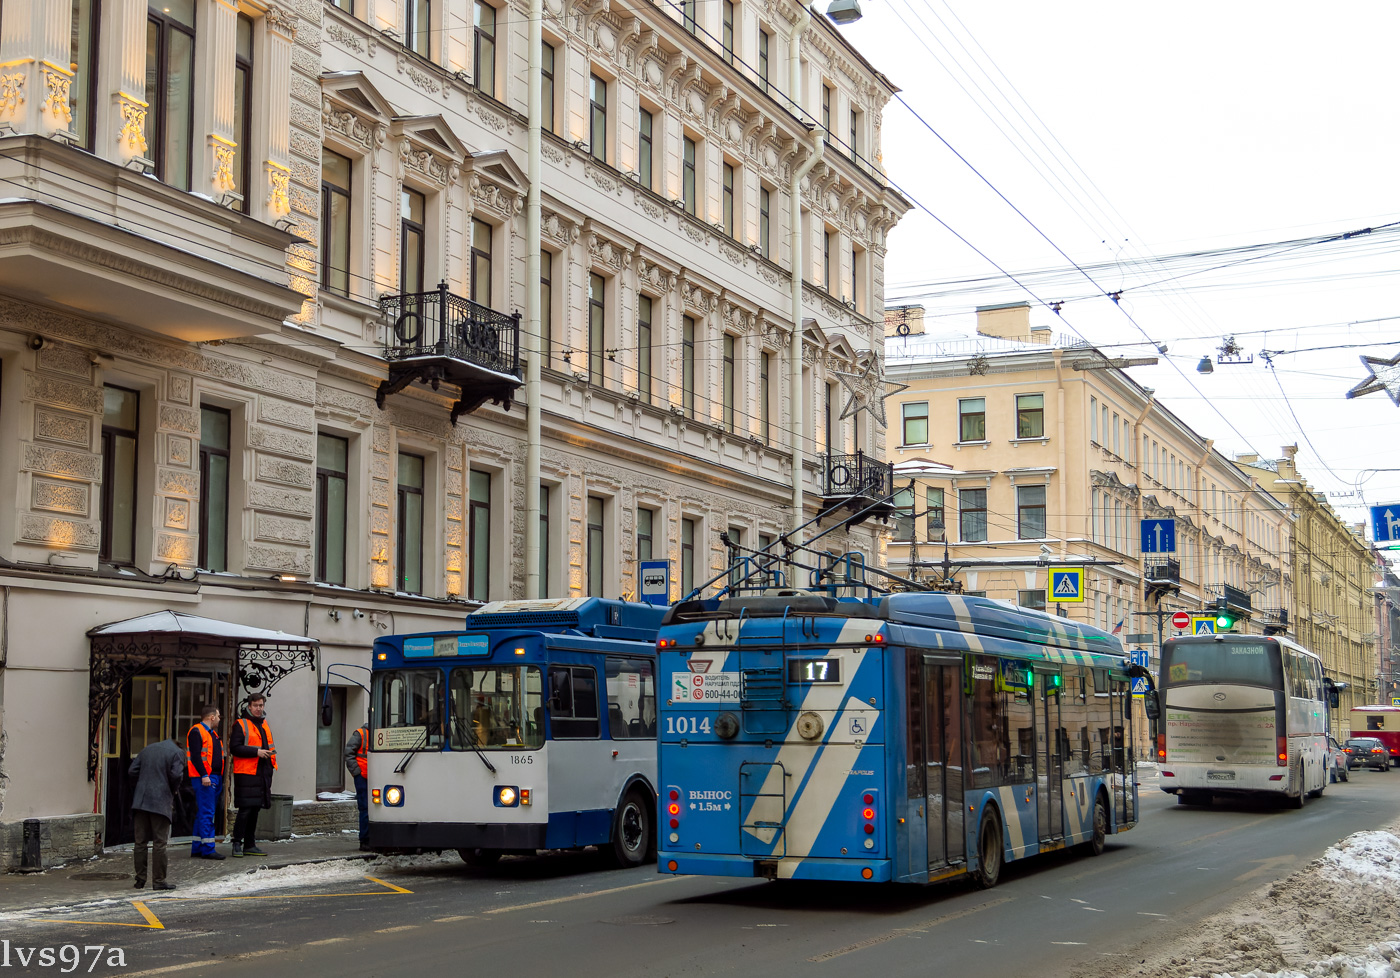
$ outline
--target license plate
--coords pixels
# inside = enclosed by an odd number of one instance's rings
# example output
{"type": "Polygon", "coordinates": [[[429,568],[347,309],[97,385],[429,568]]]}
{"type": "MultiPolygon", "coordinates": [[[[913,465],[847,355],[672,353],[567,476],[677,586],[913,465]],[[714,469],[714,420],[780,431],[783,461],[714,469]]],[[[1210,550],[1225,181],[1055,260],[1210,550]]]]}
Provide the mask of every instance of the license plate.
{"type": "Polygon", "coordinates": [[[1206,775],[1207,780],[1214,781],[1235,781],[1235,772],[1231,771],[1208,771],[1206,775]]]}

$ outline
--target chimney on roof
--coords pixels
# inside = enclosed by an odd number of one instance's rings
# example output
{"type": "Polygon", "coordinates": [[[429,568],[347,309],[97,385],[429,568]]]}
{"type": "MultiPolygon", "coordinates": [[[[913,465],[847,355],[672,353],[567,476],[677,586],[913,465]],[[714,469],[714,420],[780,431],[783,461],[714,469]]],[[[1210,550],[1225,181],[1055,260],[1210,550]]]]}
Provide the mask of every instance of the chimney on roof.
{"type": "Polygon", "coordinates": [[[1236,456],[1236,461],[1237,461],[1243,464],[1252,464],[1259,461],[1259,457],[1257,454],[1249,453],[1245,453],[1236,456]]]}
{"type": "Polygon", "coordinates": [[[1282,456],[1277,463],[1277,469],[1280,478],[1297,481],[1298,477],[1296,465],[1296,455],[1299,447],[1295,444],[1282,447],[1282,456]]]}
{"type": "Polygon", "coordinates": [[[1030,334],[1030,302],[1019,302],[977,307],[977,332],[981,335],[1016,340],[1026,340],[1030,334]]]}
{"type": "Polygon", "coordinates": [[[1050,345],[1052,341],[1052,330],[1050,326],[1042,326],[1031,327],[1030,334],[1030,339],[1032,343],[1042,345],[1050,345]]]}

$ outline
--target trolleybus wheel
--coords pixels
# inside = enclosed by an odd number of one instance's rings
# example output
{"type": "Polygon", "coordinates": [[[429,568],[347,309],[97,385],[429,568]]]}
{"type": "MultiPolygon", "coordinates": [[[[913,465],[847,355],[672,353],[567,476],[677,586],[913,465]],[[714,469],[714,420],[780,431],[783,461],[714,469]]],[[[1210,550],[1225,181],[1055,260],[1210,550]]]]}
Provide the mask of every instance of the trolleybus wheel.
{"type": "Polygon", "coordinates": [[[1108,824],[1108,817],[1102,794],[1095,798],[1093,814],[1092,833],[1091,838],[1078,847],[1081,853],[1088,855],[1098,856],[1104,851],[1108,824]]]}
{"type": "Polygon", "coordinates": [[[998,882],[1003,863],[1003,846],[1001,825],[994,809],[988,807],[984,812],[980,823],[977,846],[978,864],[974,876],[978,886],[987,889],[994,887],[998,882]]]}
{"type": "Polygon", "coordinates": [[[476,848],[458,848],[458,854],[467,865],[476,868],[483,868],[491,866],[498,862],[502,854],[500,850],[496,850],[476,848]]]}
{"type": "Polygon", "coordinates": [[[650,853],[655,853],[655,833],[652,814],[653,808],[647,803],[643,793],[634,788],[629,790],[615,814],[612,837],[613,856],[618,865],[624,867],[634,867],[642,864],[650,853]]]}

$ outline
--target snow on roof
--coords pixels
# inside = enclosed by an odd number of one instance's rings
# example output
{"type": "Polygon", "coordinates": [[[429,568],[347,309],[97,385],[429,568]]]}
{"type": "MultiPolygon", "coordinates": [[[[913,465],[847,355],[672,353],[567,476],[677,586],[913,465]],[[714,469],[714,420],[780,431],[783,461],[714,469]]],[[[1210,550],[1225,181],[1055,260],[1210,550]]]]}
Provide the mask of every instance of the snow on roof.
{"type": "Polygon", "coordinates": [[[295,635],[277,630],[265,629],[167,610],[92,628],[86,633],[90,637],[105,637],[140,634],[171,634],[206,638],[233,644],[319,645],[318,639],[295,635]]]}

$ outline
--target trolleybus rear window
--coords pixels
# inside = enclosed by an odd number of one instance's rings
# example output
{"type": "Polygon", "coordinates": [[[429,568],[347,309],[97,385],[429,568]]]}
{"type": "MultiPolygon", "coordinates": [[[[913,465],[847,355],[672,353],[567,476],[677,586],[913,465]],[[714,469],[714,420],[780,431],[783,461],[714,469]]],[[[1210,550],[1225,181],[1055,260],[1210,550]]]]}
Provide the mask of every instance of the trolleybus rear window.
{"type": "Polygon", "coordinates": [[[1169,643],[1163,653],[1162,684],[1163,688],[1193,683],[1234,684],[1283,689],[1277,645],[1267,642],[1208,641],[1204,642],[1169,643]]]}

